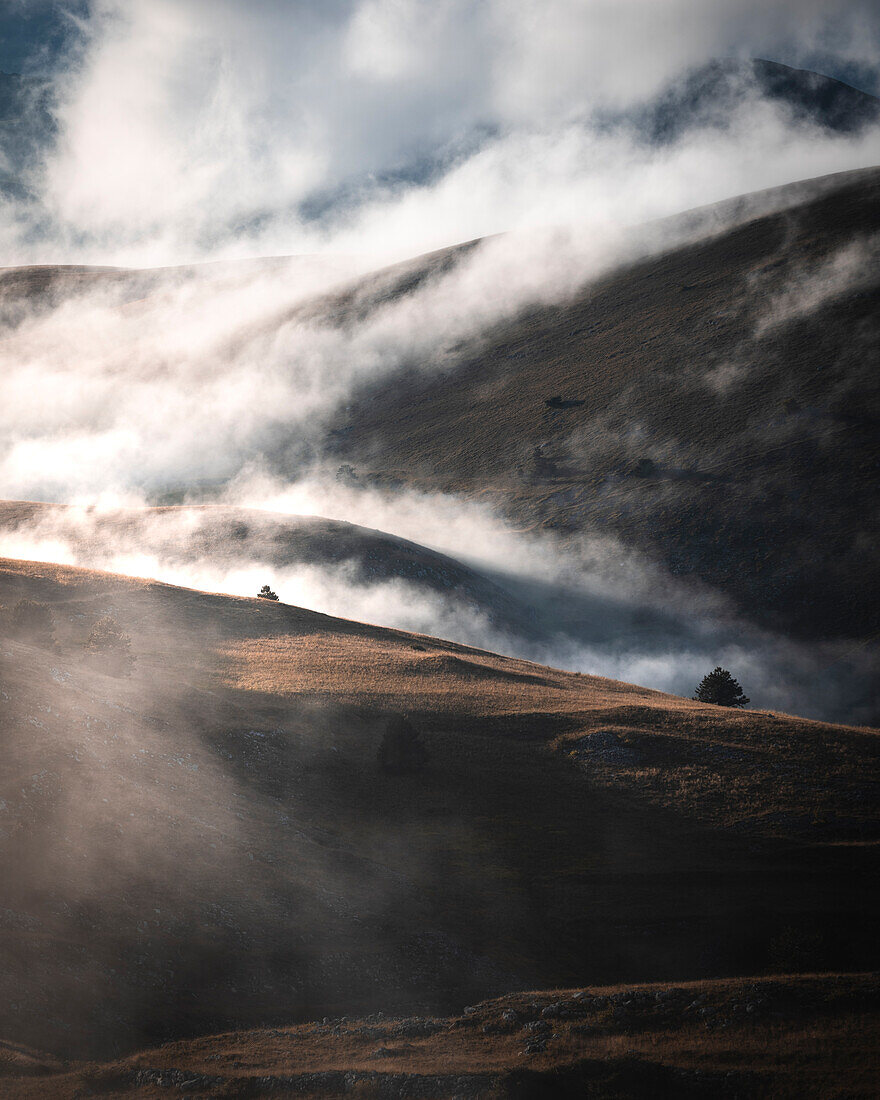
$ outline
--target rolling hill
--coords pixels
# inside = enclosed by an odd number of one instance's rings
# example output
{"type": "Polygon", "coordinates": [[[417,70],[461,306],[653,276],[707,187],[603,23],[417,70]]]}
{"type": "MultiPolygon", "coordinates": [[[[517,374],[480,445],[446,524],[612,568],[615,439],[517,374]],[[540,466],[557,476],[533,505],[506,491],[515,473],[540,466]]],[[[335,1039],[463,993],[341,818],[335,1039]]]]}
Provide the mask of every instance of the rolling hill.
{"type": "Polygon", "coordinates": [[[235,1097],[268,1095],[288,1097],[414,1097],[441,1100],[451,1096],[511,1100],[522,1097],[808,1097],[870,1097],[875,1093],[878,1028],[878,989],[875,975],[833,975],[549,991],[516,994],[470,1006],[454,1017],[389,1017],[380,1012],[363,1019],[330,1017],[299,1026],[230,1033],[169,1044],[105,1064],[65,1064],[17,1045],[0,1050],[0,1060],[15,1076],[4,1081],[9,1098],[74,1098],[92,1094],[114,1097],[172,1095],[235,1097]]]}
{"type": "MultiPolygon", "coordinates": [[[[687,245],[661,245],[553,305],[535,305],[360,385],[328,420],[311,423],[316,439],[277,425],[258,453],[283,479],[300,476],[319,450],[328,471],[350,466],[356,484],[472,496],[494,505],[519,528],[545,529],[571,544],[590,532],[611,533],[676,575],[694,578],[731,600],[741,614],[765,627],[806,639],[841,639],[869,647],[876,632],[877,555],[875,533],[878,397],[874,363],[878,350],[877,234],[880,229],[880,171],[872,169],[779,189],[678,219],[659,240],[689,237],[687,245]]],[[[471,242],[363,277],[242,329],[234,350],[260,357],[275,333],[283,332],[295,361],[298,326],[343,333],[457,274],[482,246],[471,242]]],[[[50,305],[112,279],[125,302],[185,277],[180,274],[19,269],[3,273],[5,308],[11,317],[47,293],[50,305]]]]}
{"type": "MultiPolygon", "coordinates": [[[[292,425],[282,413],[245,448],[245,458],[265,464],[281,483],[316,474],[391,498],[407,489],[475,501],[502,514],[516,530],[547,536],[548,552],[576,561],[586,541],[611,537],[665,574],[721,599],[745,623],[806,648],[779,664],[764,642],[766,677],[792,686],[786,707],[837,720],[876,723],[878,557],[876,551],[877,446],[877,297],[878,169],[869,169],[778,188],[633,231],[621,265],[555,301],[489,311],[487,321],[387,361],[378,373],[367,371],[329,412],[292,425]]],[[[280,369],[297,378],[298,356],[315,332],[357,357],[356,333],[423,309],[432,294],[452,293],[495,241],[469,242],[345,281],[342,269],[316,276],[311,297],[309,258],[150,271],[43,268],[9,269],[0,275],[0,300],[7,322],[97,295],[134,317],[163,319],[161,303],[184,287],[200,301],[254,279],[281,289],[262,314],[243,322],[217,354],[249,367],[280,347],[280,369]],[[286,305],[287,280],[300,289],[286,305]]],[[[308,550],[303,531],[237,539],[221,524],[199,550],[228,563],[330,563],[376,585],[396,578],[485,613],[516,641],[463,636],[467,640],[546,661],[576,645],[634,645],[648,650],[703,632],[702,621],[673,606],[643,618],[584,592],[461,562],[381,536],[316,527],[308,550]]],[[[173,484],[154,486],[156,500],[210,499],[224,478],[198,488],[183,470],[173,484]]],[[[136,356],[119,362],[122,376],[140,385],[157,364],[136,356]]],[[[81,564],[117,568],[93,539],[81,564]]],[[[161,551],[182,562],[186,555],[160,536],[161,551]]]]}
{"type": "Polygon", "coordinates": [[[475,1000],[515,990],[634,981],[671,981],[802,969],[848,971],[876,967],[877,733],[761,712],[731,712],[613,681],[567,673],[428,638],[332,618],[271,601],[232,598],[67,567],[6,560],[0,569],[3,780],[0,826],[4,832],[1,1033],[8,1042],[76,1058],[112,1055],[169,1039],[346,1013],[450,1013],[475,1000]],[[421,775],[386,775],[375,761],[388,717],[405,713],[420,731],[431,760],[421,775]],[[128,677],[85,645],[94,624],[108,614],[131,636],[135,670],[128,677]],[[23,599],[47,604],[55,615],[54,638],[15,634],[9,615],[23,599]]]}
{"type": "Polygon", "coordinates": [[[208,565],[219,574],[239,568],[265,568],[272,578],[277,571],[314,568],[329,574],[339,571],[348,585],[368,589],[398,581],[425,595],[470,606],[503,629],[541,635],[534,608],[516,598],[484,574],[447,555],[387,533],[317,516],[281,514],[239,507],[210,505],[93,510],[40,502],[0,501],[0,542],[5,535],[13,547],[19,534],[27,544],[45,542],[48,553],[62,551],[88,567],[106,569],[122,557],[153,559],[158,567],[182,569],[208,565]]]}
{"type": "MultiPolygon", "coordinates": [[[[303,255],[147,269],[48,264],[0,269],[0,476],[9,494],[48,499],[0,501],[0,1086],[10,1098],[334,1096],[452,1098],[874,1096],[880,1019],[880,735],[877,722],[880,289],[880,166],[802,181],[644,224],[597,188],[582,222],[470,240],[400,261],[394,242],[427,187],[443,206],[491,160],[553,138],[576,179],[587,139],[681,194],[731,192],[714,174],[735,147],[749,157],[779,134],[785,149],[763,178],[782,178],[808,141],[822,141],[821,163],[864,164],[877,146],[880,100],[828,76],[761,60],[714,60],[639,105],[547,123],[468,124],[449,146],[406,144],[408,159],[365,177],[329,158],[301,170],[287,157],[275,184],[284,239],[357,241],[395,200],[377,255],[303,255]],[[625,680],[682,691],[701,665],[729,664],[757,703],[752,711],[717,707],[625,680]],[[326,503],[327,519],[236,505],[264,501],[326,503]],[[697,185],[679,175],[699,150],[707,156],[697,185]]],[[[68,135],[64,101],[91,70],[86,34],[64,82],[0,73],[0,192],[9,207],[5,236],[26,255],[51,240],[108,258],[137,225],[103,234],[101,208],[83,219],[104,146],[86,103],[68,135]]],[[[185,210],[190,256],[275,232],[262,193],[213,168],[211,125],[194,149],[209,196],[215,171],[232,204],[177,198],[137,244],[147,255],[163,218],[185,210]]],[[[274,108],[252,118],[245,158],[261,147],[274,108]]],[[[155,102],[157,150],[177,94],[155,102]]],[[[642,209],[680,209],[667,195],[642,209]]],[[[147,19],[145,58],[158,56],[147,19]]]]}
{"type": "MultiPolygon", "coordinates": [[[[874,532],[877,487],[878,387],[873,365],[879,352],[877,235],[880,227],[880,172],[873,169],[824,181],[819,194],[793,190],[792,204],[617,270],[557,305],[530,308],[447,355],[435,371],[417,366],[365,385],[331,424],[327,442],[332,458],[368,474],[424,489],[491,499],[517,526],[545,527],[573,540],[588,531],[611,532],[679,575],[692,576],[730,597],[744,615],[766,626],[808,638],[843,637],[865,642],[875,635],[878,562],[874,532]]],[[[407,292],[407,283],[386,290],[386,297],[407,292]]]]}
{"type": "MultiPolygon", "coordinates": [[[[870,722],[876,708],[870,682],[870,654],[846,644],[796,644],[713,607],[712,600],[683,586],[678,590],[661,574],[635,591],[613,576],[603,581],[595,572],[608,566],[565,556],[560,539],[485,534],[457,545],[469,556],[464,560],[382,531],[326,518],[217,504],[114,508],[77,507],[29,501],[0,501],[0,556],[60,562],[240,595],[253,595],[268,581],[286,603],[406,630],[449,637],[463,643],[546,664],[560,664],[597,675],[645,680],[654,688],[689,695],[704,672],[720,661],[734,664],[756,707],[796,711],[809,718],[853,724],[870,722]]],[[[356,507],[359,490],[348,485],[341,499],[356,507]]],[[[394,493],[377,499],[393,505],[394,493]]],[[[377,489],[366,494],[375,502],[377,489]]]]}

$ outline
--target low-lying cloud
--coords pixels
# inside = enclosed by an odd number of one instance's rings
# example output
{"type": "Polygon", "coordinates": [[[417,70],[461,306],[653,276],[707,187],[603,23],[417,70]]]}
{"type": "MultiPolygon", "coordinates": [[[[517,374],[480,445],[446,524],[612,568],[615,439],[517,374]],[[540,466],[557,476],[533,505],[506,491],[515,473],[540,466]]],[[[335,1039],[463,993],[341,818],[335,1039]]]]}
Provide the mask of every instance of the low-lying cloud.
{"type": "MultiPolygon", "coordinates": [[[[871,659],[848,644],[798,643],[743,622],[718,595],[692,582],[675,578],[613,538],[587,535],[564,548],[549,535],[518,535],[486,506],[458,499],[403,492],[389,495],[312,481],[285,488],[264,479],[249,482],[245,499],[261,501],[258,511],[234,506],[158,510],[73,508],[39,510],[24,522],[0,528],[0,556],[59,562],[156,579],[183,586],[241,596],[254,596],[266,582],[288,603],[342,617],[448,639],[566,669],[618,679],[688,696],[704,674],[719,663],[734,670],[756,707],[789,711],[828,720],[867,721],[872,709],[863,687],[871,659]],[[359,520],[450,556],[446,563],[433,556],[413,575],[409,549],[399,557],[395,541],[372,529],[324,533],[317,507],[329,518],[359,520]],[[332,541],[345,539],[344,553],[332,541]],[[369,539],[383,539],[380,551],[369,539]]],[[[233,500],[244,486],[227,494],[233,500]]]]}
{"type": "Polygon", "coordinates": [[[769,5],[747,1],[698,7],[685,0],[635,0],[610,6],[595,0],[554,0],[539,10],[521,0],[448,0],[427,6],[408,0],[341,0],[332,4],[187,0],[92,0],[82,15],[68,19],[67,47],[47,73],[55,129],[23,172],[28,198],[6,204],[0,234],[6,256],[18,262],[92,261],[151,265],[228,255],[363,251],[394,258],[494,232],[572,220],[601,225],[609,219],[636,222],[728,196],[878,161],[877,135],[840,138],[794,120],[784,107],[745,93],[721,130],[694,133],[674,149],[646,150],[631,125],[602,125],[603,113],[641,105],[688,70],[718,57],[776,57],[791,64],[827,62],[865,72],[880,54],[880,28],[869,4],[851,0],[830,14],[822,1],[769,5]]]}
{"type": "MultiPolygon", "coordinates": [[[[69,502],[124,501],[230,485],[234,503],[326,514],[329,497],[320,462],[322,428],[362,385],[402,370],[443,370],[494,325],[531,306],[558,303],[622,263],[709,233],[791,197],[765,197],[697,221],[647,223],[706,203],[880,160],[879,128],[841,134],[793,117],[785,106],[746,92],[721,126],[692,127],[662,146],[650,142],[621,114],[688,68],[719,54],[773,54],[800,63],[832,50],[840,62],[865,63],[876,55],[876,27],[867,4],[849,3],[832,29],[822,3],[766,8],[748,1],[696,13],[685,3],[607,5],[556,0],[540,13],[519,2],[417,4],[379,0],[323,6],[192,0],[96,0],[72,32],[61,67],[50,73],[56,131],[26,173],[26,196],[10,200],[0,217],[0,240],[10,261],[148,264],[298,253],[299,261],[119,275],[69,296],[3,294],[8,319],[0,338],[0,496],[69,502]],[[381,265],[489,234],[482,244],[352,282],[381,265]]],[[[403,535],[500,570],[598,597],[613,561],[623,607],[644,606],[668,618],[669,652],[619,621],[618,640],[594,629],[529,640],[500,630],[482,611],[430,597],[395,579],[366,586],[343,569],[312,566],[272,575],[288,600],[681,691],[709,661],[749,662],[756,702],[843,715],[825,687],[810,696],[809,680],[827,654],[765,642],[815,703],[772,687],[776,672],[759,672],[763,641],[738,646],[715,596],[682,591],[663,572],[592,536],[569,558],[550,545],[528,549],[485,512],[477,522],[463,503],[409,495],[337,494],[338,517],[403,535]]],[[[202,559],[179,563],[147,546],[72,550],[64,534],[31,531],[29,552],[218,590],[249,591],[273,563],[259,559],[226,567],[202,559]]],[[[772,303],[768,325],[813,308],[866,259],[861,244],[772,303]]],[[[736,363],[713,377],[719,388],[735,384],[736,363]]]]}

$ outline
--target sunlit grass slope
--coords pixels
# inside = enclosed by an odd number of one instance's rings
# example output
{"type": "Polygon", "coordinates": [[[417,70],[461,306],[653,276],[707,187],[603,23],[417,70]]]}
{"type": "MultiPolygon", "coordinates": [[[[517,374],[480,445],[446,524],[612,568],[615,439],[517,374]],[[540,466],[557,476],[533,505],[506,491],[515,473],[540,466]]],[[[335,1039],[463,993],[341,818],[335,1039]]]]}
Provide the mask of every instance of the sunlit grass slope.
{"type": "Polygon", "coordinates": [[[0,603],[7,610],[25,598],[48,604],[55,615],[55,643],[4,637],[0,650],[5,903],[0,918],[2,1036],[60,1054],[109,1053],[165,1039],[336,1013],[449,1011],[477,998],[519,989],[808,969],[854,970],[874,966],[877,743],[876,733],[752,711],[734,714],[641,688],[511,660],[455,644],[329,617],[282,604],[217,595],[64,567],[6,560],[0,569],[0,603]],[[404,713],[418,727],[431,757],[417,775],[387,775],[375,759],[388,715],[404,713]],[[131,638],[135,671],[125,678],[87,656],[85,643],[96,620],[109,614],[131,638]]]}

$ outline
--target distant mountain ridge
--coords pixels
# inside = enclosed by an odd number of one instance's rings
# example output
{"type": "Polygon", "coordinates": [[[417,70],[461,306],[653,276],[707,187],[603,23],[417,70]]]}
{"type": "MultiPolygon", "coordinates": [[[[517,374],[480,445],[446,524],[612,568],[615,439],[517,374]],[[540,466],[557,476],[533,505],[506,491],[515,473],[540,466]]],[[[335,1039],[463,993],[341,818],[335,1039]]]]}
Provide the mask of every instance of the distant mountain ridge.
{"type": "MultiPolygon", "coordinates": [[[[691,131],[727,128],[732,117],[752,100],[763,99],[787,109],[794,124],[809,124],[834,133],[854,134],[880,121],[880,99],[834,78],[765,59],[716,59],[675,79],[646,103],[620,111],[602,111],[584,119],[584,125],[597,125],[602,129],[630,129],[649,145],[662,145],[676,141],[691,131]]],[[[52,112],[52,89],[48,80],[0,71],[0,197],[18,201],[35,198],[27,176],[57,136],[57,124],[52,112]]],[[[451,143],[429,149],[375,173],[349,176],[316,189],[301,201],[298,212],[307,221],[320,220],[341,206],[347,207],[399,188],[427,185],[498,136],[497,126],[483,123],[451,143]]]]}
{"type": "Polygon", "coordinates": [[[630,121],[645,139],[652,143],[663,144],[679,139],[689,130],[711,128],[723,129],[737,110],[756,97],[786,107],[795,123],[808,123],[837,133],[855,133],[880,120],[880,99],[824,74],[792,67],[767,59],[738,60],[719,58],[670,83],[658,96],[634,111],[614,116],[611,121],[630,121]]]}

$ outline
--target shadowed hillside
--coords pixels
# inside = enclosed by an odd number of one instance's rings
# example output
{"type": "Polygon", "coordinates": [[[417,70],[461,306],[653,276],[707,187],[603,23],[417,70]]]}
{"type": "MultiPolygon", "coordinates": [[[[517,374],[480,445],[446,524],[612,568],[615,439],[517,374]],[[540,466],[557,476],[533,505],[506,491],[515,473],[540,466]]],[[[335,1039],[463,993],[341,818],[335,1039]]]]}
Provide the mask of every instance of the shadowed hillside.
{"type": "Polygon", "coordinates": [[[621,683],[579,676],[431,639],[349,622],[258,599],[236,599],[63,567],[6,561],[0,573],[5,635],[0,653],[4,769],[0,822],[5,838],[1,1035],[11,1042],[68,1055],[107,1054],[174,1037],[357,1012],[441,1012],[502,991],[596,982],[674,980],[804,967],[852,970],[877,965],[872,932],[878,905],[868,873],[876,863],[877,734],[760,712],[732,713],[621,683]],[[421,774],[388,775],[375,762],[388,716],[406,713],[420,732],[430,759],[421,774]],[[88,647],[96,622],[109,614],[131,639],[131,675],[88,647]],[[49,605],[55,618],[51,633],[23,636],[8,617],[22,598],[49,605]]]}
{"type": "Polygon", "coordinates": [[[877,236],[880,229],[880,173],[874,170],[842,176],[832,191],[618,271],[560,305],[533,310],[483,336],[437,372],[413,370],[365,387],[331,428],[332,452],[359,470],[425,488],[488,495],[517,523],[551,528],[575,538],[583,530],[611,531],[679,574],[694,575],[732,597],[744,614],[766,625],[810,637],[871,638],[876,628],[874,595],[880,582],[870,501],[876,498],[878,303],[877,236]]]}
{"type": "Polygon", "coordinates": [[[13,1075],[5,1082],[10,1098],[175,1095],[223,1097],[275,1096],[335,1097],[339,1096],[448,1098],[594,1097],[869,1097],[875,1094],[880,989],[874,975],[831,975],[519,993],[468,1007],[454,1017],[335,1017],[300,1026],[231,1033],[171,1044],[104,1065],[63,1066],[39,1053],[16,1047],[0,1051],[0,1062],[13,1075]]]}
{"type": "MultiPolygon", "coordinates": [[[[874,635],[878,569],[871,504],[877,487],[877,297],[878,171],[873,169],[796,185],[679,218],[647,234],[657,254],[625,267],[552,306],[537,307],[364,383],[329,418],[289,431],[282,420],[260,441],[261,455],[281,478],[297,477],[322,450],[329,470],[351,466],[353,484],[469,494],[496,505],[519,527],[546,529],[576,541],[582,532],[612,533],[676,574],[692,576],[732,598],[741,613],[765,627],[811,639],[836,638],[867,644],[874,635]],[[684,233],[697,243],[669,248],[684,233]]],[[[289,342],[291,362],[312,329],[343,335],[382,317],[384,309],[456,276],[481,249],[471,242],[388,268],[243,326],[222,353],[260,361],[277,331],[289,342]]],[[[138,298],[201,275],[202,292],[209,295],[213,279],[247,282],[246,268],[222,265],[209,273],[202,268],[150,273],[39,268],[7,270],[0,281],[9,318],[112,284],[112,299],[141,310],[138,298]]]]}
{"type": "Polygon", "coordinates": [[[789,112],[793,122],[844,133],[857,131],[880,120],[880,99],[825,75],[763,59],[745,60],[717,60],[699,68],[663,91],[648,104],[627,116],[649,140],[660,143],[672,141],[694,128],[725,128],[737,110],[749,102],[764,100],[789,112]]]}

